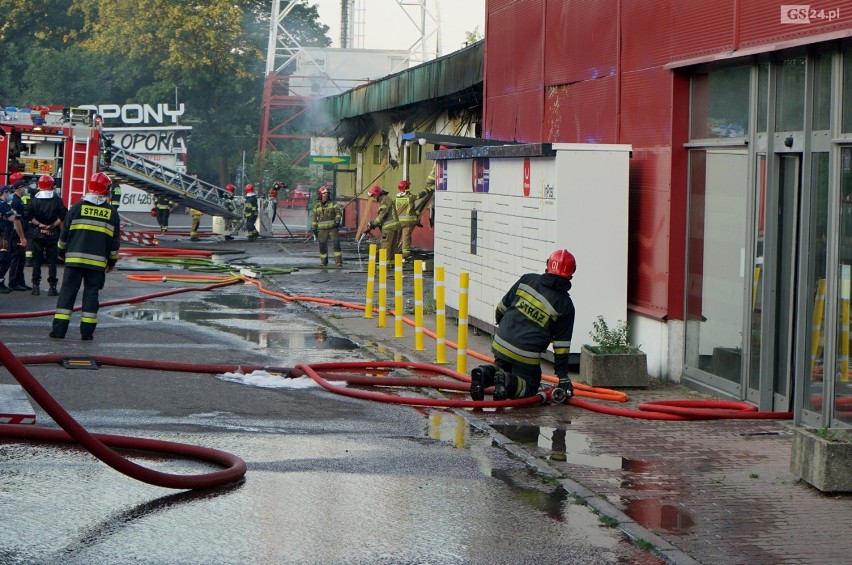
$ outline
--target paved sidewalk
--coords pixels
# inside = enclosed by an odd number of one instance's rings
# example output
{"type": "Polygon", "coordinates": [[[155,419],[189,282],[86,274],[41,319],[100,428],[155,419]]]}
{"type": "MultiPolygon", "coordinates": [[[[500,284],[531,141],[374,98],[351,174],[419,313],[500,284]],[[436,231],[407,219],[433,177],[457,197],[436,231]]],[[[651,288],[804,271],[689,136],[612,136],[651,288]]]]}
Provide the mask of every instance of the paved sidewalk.
{"type": "MultiPolygon", "coordinates": [[[[815,564],[849,563],[852,552],[852,495],[825,495],[796,479],[789,470],[791,439],[788,422],[741,420],[674,422],[611,416],[572,406],[544,405],[514,410],[455,410],[474,426],[493,435],[494,444],[516,455],[544,475],[560,481],[566,490],[583,500],[644,546],[670,563],[815,564]]],[[[174,237],[160,246],[181,246],[205,249],[246,249],[245,261],[263,266],[300,266],[299,271],[269,278],[268,285],[293,295],[310,296],[363,304],[366,275],[366,245],[345,240],[343,269],[320,269],[315,266],[316,243],[274,240],[188,243],[174,237]]],[[[403,338],[394,338],[394,318],[388,315],[386,327],[378,328],[377,315],[367,320],[359,310],[304,302],[305,308],[325,321],[333,329],[363,346],[376,343],[374,350],[382,358],[431,363],[435,360],[435,340],[425,337],[425,350],[414,350],[414,329],[405,324],[403,338]]],[[[626,391],[631,399],[622,407],[633,408],[649,400],[707,398],[682,386],[653,381],[648,389],[626,391]]],[[[468,348],[488,356],[490,337],[469,331],[468,348]]],[[[456,341],[455,320],[448,320],[446,339],[456,341]]],[[[456,350],[447,347],[448,366],[455,367],[456,350]]],[[[426,316],[426,327],[433,328],[434,317],[426,316]]],[[[481,362],[469,357],[467,370],[481,362]]]]}
{"type": "MultiPolygon", "coordinates": [[[[789,470],[791,439],[790,422],[757,420],[661,421],[612,416],[573,406],[546,405],[514,410],[482,411],[456,410],[475,426],[490,430],[497,445],[514,452],[544,474],[561,480],[564,487],[607,517],[613,518],[623,531],[671,563],[813,564],[848,563],[852,552],[852,495],[825,495],[795,477],[789,470]]],[[[378,315],[366,320],[360,311],[311,305],[307,306],[342,334],[360,343],[383,344],[387,359],[435,362],[435,340],[425,337],[425,350],[415,351],[414,328],[406,324],[403,338],[394,338],[394,318],[388,315],[385,328],[378,328],[378,315]]],[[[363,304],[364,273],[349,268],[278,279],[276,283],[294,295],[315,295],[363,304]]],[[[648,389],[626,389],[630,401],[617,407],[630,408],[655,400],[710,398],[680,385],[652,382],[648,389]]],[[[468,349],[489,356],[490,337],[469,331],[468,349]]],[[[455,320],[447,320],[447,340],[457,341],[455,320]]],[[[456,349],[447,348],[448,367],[456,367],[456,349]]],[[[424,326],[433,330],[434,316],[426,316],[424,326]]],[[[469,357],[467,371],[482,362],[469,357]]],[[[393,305],[392,291],[388,297],[389,308],[393,305]]]]}

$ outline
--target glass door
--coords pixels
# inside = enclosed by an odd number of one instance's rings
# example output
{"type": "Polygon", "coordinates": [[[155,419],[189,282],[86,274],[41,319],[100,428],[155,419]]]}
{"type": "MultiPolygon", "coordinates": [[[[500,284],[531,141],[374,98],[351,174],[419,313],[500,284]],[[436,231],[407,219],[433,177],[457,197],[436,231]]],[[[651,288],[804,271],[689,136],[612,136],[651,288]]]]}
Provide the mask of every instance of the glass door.
{"type": "Polygon", "coordinates": [[[797,326],[797,303],[796,299],[797,279],[797,268],[799,257],[799,237],[801,178],[801,154],[779,154],[777,230],[777,242],[774,260],[776,265],[775,272],[774,328],[773,351],[770,358],[772,365],[770,373],[772,377],[771,389],[773,394],[773,410],[789,410],[789,390],[796,359],[795,333],[797,326]]]}

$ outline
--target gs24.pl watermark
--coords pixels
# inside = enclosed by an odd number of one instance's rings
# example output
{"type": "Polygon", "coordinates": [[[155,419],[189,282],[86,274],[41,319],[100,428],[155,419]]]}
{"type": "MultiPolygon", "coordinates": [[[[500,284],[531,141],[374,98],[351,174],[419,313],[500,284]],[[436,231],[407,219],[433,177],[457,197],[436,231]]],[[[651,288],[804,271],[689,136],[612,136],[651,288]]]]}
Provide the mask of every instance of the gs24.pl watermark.
{"type": "Polygon", "coordinates": [[[829,22],[839,20],[841,16],[840,8],[822,9],[814,9],[809,5],[780,5],[780,24],[805,24],[829,22]]]}

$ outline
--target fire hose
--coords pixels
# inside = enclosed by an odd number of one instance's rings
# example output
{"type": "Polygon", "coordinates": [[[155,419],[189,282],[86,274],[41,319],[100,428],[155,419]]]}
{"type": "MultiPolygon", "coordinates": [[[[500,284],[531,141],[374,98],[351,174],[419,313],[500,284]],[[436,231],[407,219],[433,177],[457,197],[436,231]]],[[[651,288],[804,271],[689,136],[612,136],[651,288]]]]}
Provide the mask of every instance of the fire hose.
{"type": "MultiPolygon", "coordinates": [[[[58,404],[26,368],[25,364],[63,362],[62,355],[23,356],[18,358],[0,340],[0,361],[21,385],[62,429],[46,429],[23,425],[0,425],[0,437],[60,442],[77,442],[110,467],[130,477],[153,485],[178,489],[199,489],[225,485],[241,480],[246,471],[245,462],[237,456],[218,450],[172,442],[88,432],[58,404]],[[224,470],[197,475],[182,475],[161,472],[133,463],[112,448],[144,450],[197,459],[223,466],[224,470]]],[[[554,387],[546,388],[539,394],[525,398],[499,401],[415,397],[336,386],[330,381],[343,381],[360,386],[429,388],[459,393],[469,392],[471,378],[446,368],[421,363],[368,361],[364,362],[302,364],[279,370],[291,378],[307,376],[331,392],[361,399],[418,406],[465,408],[513,408],[563,400],[554,387]],[[445,378],[411,377],[393,377],[388,374],[396,369],[435,374],[445,378]],[[352,375],[352,370],[384,374],[380,376],[352,375]]],[[[602,406],[573,397],[564,400],[567,404],[603,413],[647,419],[671,420],[742,419],[791,419],[792,412],[762,412],[746,402],[715,400],[690,400],[650,402],[641,404],[634,410],[602,406]]],[[[105,302],[103,306],[124,303],[135,303],[161,296],[196,290],[210,290],[245,280],[255,284],[260,291],[290,301],[301,300],[357,309],[364,306],[336,300],[283,294],[265,289],[259,280],[234,276],[225,278],[182,274],[180,278],[220,281],[203,287],[176,289],[127,299],[105,302]]],[[[222,373],[235,371],[269,369],[265,367],[209,365],[100,357],[93,358],[101,364],[148,369],[200,373],[222,373]]],[[[576,383],[579,394],[612,400],[626,401],[626,394],[576,383]]],[[[0,318],[51,315],[53,311],[31,313],[3,314],[0,318]]],[[[489,360],[485,356],[471,352],[474,357],[489,360]]],[[[556,377],[546,376],[544,380],[554,381],[556,377]]]]}

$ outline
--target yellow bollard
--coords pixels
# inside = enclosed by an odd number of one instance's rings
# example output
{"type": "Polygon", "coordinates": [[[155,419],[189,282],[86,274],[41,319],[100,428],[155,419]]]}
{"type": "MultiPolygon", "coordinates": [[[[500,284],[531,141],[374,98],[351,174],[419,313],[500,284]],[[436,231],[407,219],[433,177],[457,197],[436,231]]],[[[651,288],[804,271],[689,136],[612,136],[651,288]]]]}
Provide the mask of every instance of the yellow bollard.
{"type": "Polygon", "coordinates": [[[434,275],[434,286],[436,309],[435,321],[436,331],[436,364],[446,364],[445,322],[445,298],[444,275],[444,267],[436,265],[434,275]]]}
{"type": "Polygon", "coordinates": [[[469,273],[463,271],[460,275],[459,300],[458,335],[457,340],[457,354],[456,371],[462,374],[466,374],[467,348],[468,307],[468,299],[469,273]]]}
{"type": "Polygon", "coordinates": [[[369,254],[367,280],[364,318],[372,318],[373,304],[375,284],[376,264],[376,256],[377,244],[370,244],[369,249],[369,254]]]}
{"type": "Polygon", "coordinates": [[[850,295],[852,293],[852,269],[849,265],[841,265],[841,326],[840,330],[841,340],[841,359],[840,382],[849,382],[850,348],[850,295]]]}
{"type": "Polygon", "coordinates": [[[379,294],[378,298],[379,304],[379,312],[378,327],[386,327],[387,301],[386,283],[387,273],[387,252],[384,248],[379,251],[379,283],[378,290],[379,294]]]}
{"type": "Polygon", "coordinates": [[[403,326],[403,258],[401,254],[395,254],[394,275],[395,288],[394,289],[394,304],[395,328],[394,337],[399,338],[404,337],[403,326]]]}
{"type": "Polygon", "coordinates": [[[424,322],[423,301],[423,260],[416,260],[414,263],[414,301],[415,323],[415,350],[419,351],[424,349],[424,339],[423,326],[424,322]]]}
{"type": "Polygon", "coordinates": [[[810,375],[811,379],[815,380],[814,372],[816,367],[817,360],[822,349],[822,329],[825,302],[826,284],[826,279],[819,279],[817,290],[815,297],[813,317],[812,321],[810,375]]]}

